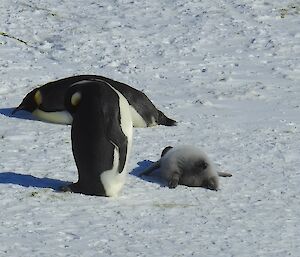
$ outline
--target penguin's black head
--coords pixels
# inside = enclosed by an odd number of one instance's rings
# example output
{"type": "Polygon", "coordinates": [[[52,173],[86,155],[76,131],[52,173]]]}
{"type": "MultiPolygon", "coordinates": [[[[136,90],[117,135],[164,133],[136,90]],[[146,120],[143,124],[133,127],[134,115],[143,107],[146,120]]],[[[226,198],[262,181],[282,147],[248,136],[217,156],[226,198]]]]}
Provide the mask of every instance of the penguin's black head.
{"type": "Polygon", "coordinates": [[[13,110],[12,115],[21,110],[27,111],[32,113],[33,111],[37,109],[42,102],[42,96],[40,90],[37,88],[27,94],[23,100],[20,105],[13,110]]]}
{"type": "Polygon", "coordinates": [[[100,94],[99,93],[98,89],[100,85],[104,83],[105,84],[106,82],[99,81],[95,80],[82,80],[71,85],[67,91],[66,92],[64,102],[64,106],[71,114],[74,113],[81,104],[89,102],[89,99],[94,98],[96,94],[100,94]]]}
{"type": "Polygon", "coordinates": [[[74,113],[79,105],[81,101],[82,96],[82,92],[80,91],[80,87],[76,86],[72,86],[67,92],[65,98],[65,106],[67,110],[71,113],[74,113]]]}

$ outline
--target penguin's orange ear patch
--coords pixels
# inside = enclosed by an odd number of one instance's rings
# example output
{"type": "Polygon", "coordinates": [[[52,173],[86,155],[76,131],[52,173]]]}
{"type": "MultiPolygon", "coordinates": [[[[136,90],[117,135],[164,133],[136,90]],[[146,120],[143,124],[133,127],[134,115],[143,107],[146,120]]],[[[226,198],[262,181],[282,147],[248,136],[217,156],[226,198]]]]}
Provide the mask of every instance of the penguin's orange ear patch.
{"type": "Polygon", "coordinates": [[[73,94],[71,98],[71,102],[72,106],[76,107],[79,103],[80,103],[81,99],[82,96],[80,92],[77,92],[73,94]]]}
{"type": "Polygon", "coordinates": [[[39,106],[42,102],[42,96],[40,90],[37,90],[34,96],[34,99],[37,105],[39,106]]]}

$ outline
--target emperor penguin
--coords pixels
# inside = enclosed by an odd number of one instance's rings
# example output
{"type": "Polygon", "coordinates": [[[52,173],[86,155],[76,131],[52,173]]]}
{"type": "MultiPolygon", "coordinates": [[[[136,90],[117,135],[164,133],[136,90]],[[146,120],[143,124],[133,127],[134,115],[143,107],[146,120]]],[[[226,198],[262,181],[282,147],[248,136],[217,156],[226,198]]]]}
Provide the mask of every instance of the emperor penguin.
{"type": "MultiPolygon", "coordinates": [[[[176,125],[176,121],[169,118],[162,112],[158,110],[146,95],[142,92],[126,84],[102,76],[92,75],[78,75],[57,80],[57,81],[50,82],[34,89],[27,94],[19,106],[15,108],[12,114],[20,110],[24,110],[32,113],[39,120],[53,123],[64,124],[71,124],[73,119],[71,114],[69,113],[64,104],[65,95],[67,91],[74,83],[87,80],[108,82],[112,87],[121,93],[128,101],[133,122],[133,126],[140,128],[149,127],[159,125],[172,126],[176,125]]],[[[101,86],[106,83],[97,83],[101,86]]]]}
{"type": "Polygon", "coordinates": [[[160,173],[163,178],[167,180],[169,188],[175,188],[179,184],[188,186],[193,187],[202,187],[213,190],[219,190],[219,176],[226,177],[232,176],[232,174],[225,172],[221,172],[217,171],[215,165],[209,158],[205,152],[193,146],[189,145],[183,145],[172,148],[174,147],[168,146],[162,151],[161,158],[156,162],[151,165],[138,176],[148,175],[156,169],[160,168],[160,173]]]}
{"type": "Polygon", "coordinates": [[[72,117],[71,137],[73,154],[78,171],[78,182],[62,187],[60,191],[68,191],[90,195],[105,196],[117,196],[124,184],[126,175],[126,165],[131,148],[133,127],[129,104],[125,97],[107,82],[103,81],[82,81],[76,83],[68,89],[65,95],[65,107],[72,117]]]}

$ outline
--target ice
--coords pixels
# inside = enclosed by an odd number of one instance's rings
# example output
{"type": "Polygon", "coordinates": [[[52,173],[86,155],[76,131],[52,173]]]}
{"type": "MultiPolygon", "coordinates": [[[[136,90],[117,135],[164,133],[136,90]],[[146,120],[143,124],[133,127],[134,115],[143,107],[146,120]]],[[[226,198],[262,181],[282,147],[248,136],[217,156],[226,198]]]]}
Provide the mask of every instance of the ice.
{"type": "Polygon", "coordinates": [[[123,256],[265,256],[299,256],[300,248],[299,226],[300,186],[299,135],[300,64],[299,3],[295,1],[237,1],[231,0],[213,1],[108,1],[79,0],[73,1],[43,0],[26,2],[2,0],[0,12],[0,76],[0,209],[0,256],[32,256],[123,256]],[[39,85],[75,74],[98,74],[122,81],[144,92],[163,112],[180,123],[175,127],[158,127],[134,130],[133,147],[128,166],[130,174],[119,198],[105,198],[58,192],[54,189],[62,183],[77,181],[77,172],[71,150],[70,127],[43,123],[23,112],[11,118],[10,113],[30,90],[39,85]],[[220,178],[221,190],[217,192],[180,186],[171,191],[159,178],[138,178],[138,172],[150,162],[159,159],[161,151],[166,145],[191,144],[203,148],[221,169],[233,173],[232,178],[220,178]]]}

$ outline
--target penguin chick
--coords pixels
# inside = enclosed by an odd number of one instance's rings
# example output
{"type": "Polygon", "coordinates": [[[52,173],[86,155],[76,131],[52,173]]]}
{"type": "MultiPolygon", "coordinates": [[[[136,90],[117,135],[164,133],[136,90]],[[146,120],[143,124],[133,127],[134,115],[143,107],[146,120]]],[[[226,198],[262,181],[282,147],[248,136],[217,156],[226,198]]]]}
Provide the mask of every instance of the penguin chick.
{"type": "Polygon", "coordinates": [[[208,157],[205,152],[197,148],[192,146],[187,145],[185,146],[180,146],[174,147],[169,146],[165,148],[162,152],[160,160],[159,160],[151,165],[138,176],[148,175],[156,169],[160,168],[160,174],[163,178],[167,180],[169,188],[175,188],[179,184],[188,186],[193,187],[202,187],[213,190],[219,190],[219,176],[226,176],[224,177],[232,176],[231,174],[224,172],[217,172],[214,164],[208,157]]]}

